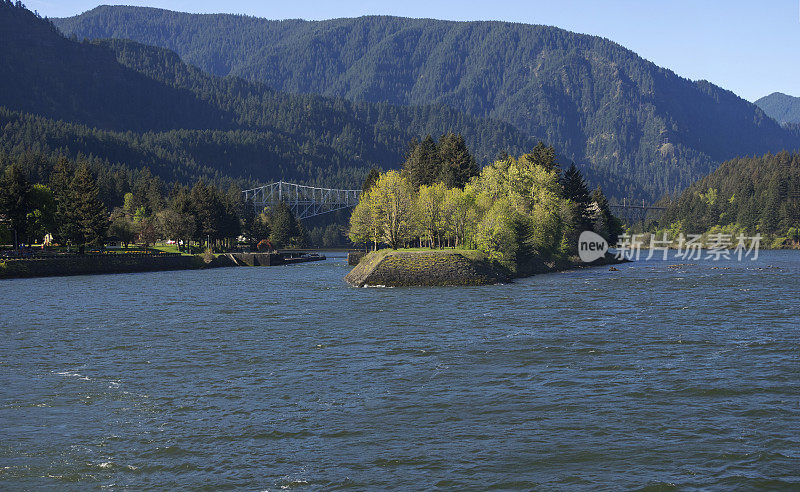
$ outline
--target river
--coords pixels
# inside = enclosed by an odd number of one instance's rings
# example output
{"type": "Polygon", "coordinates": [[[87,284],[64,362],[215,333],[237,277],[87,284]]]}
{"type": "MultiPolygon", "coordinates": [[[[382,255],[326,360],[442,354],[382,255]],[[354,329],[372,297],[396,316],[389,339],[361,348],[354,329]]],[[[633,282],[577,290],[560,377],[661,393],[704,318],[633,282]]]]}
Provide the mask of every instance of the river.
{"type": "Polygon", "coordinates": [[[800,476],[800,251],[761,251],[758,261],[645,261],[622,265],[616,273],[605,267],[541,275],[498,286],[449,288],[352,289],[341,280],[349,269],[342,258],[293,266],[9,280],[0,281],[0,489],[173,488],[206,490],[521,489],[798,489],[800,476]]]}

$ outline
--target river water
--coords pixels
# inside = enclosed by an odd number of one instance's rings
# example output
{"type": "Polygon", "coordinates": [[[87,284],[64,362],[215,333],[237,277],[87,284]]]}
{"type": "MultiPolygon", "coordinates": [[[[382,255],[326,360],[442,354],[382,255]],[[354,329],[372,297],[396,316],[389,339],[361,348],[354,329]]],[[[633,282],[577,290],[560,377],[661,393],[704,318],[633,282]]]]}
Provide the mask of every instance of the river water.
{"type": "Polygon", "coordinates": [[[354,289],[342,282],[348,268],[342,258],[293,266],[9,280],[0,282],[0,489],[154,488],[275,490],[286,489],[619,489],[799,489],[800,478],[800,252],[764,251],[756,262],[653,261],[622,265],[617,272],[597,268],[537,276],[498,286],[455,288],[354,289]]]}

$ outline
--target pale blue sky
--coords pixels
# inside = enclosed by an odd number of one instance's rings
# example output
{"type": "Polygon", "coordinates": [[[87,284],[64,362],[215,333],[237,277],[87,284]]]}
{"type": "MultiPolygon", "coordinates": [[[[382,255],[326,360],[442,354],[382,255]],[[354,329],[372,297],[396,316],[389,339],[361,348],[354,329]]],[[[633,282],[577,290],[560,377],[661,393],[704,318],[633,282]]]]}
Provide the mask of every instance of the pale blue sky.
{"type": "MultiPolygon", "coordinates": [[[[705,79],[730,90],[751,101],[777,91],[800,97],[800,0],[488,0],[404,0],[388,2],[357,0],[324,1],[296,0],[265,1],[243,0],[212,1],[208,0],[125,0],[120,2],[106,1],[100,3],[150,6],[180,11],[209,13],[224,12],[245,14],[273,19],[300,18],[313,20],[377,14],[457,20],[500,20],[551,25],[578,32],[603,36],[615,41],[657,64],[691,79],[705,79]]],[[[25,4],[45,16],[56,17],[75,15],[101,4],[91,0],[26,0],[25,4]]]]}

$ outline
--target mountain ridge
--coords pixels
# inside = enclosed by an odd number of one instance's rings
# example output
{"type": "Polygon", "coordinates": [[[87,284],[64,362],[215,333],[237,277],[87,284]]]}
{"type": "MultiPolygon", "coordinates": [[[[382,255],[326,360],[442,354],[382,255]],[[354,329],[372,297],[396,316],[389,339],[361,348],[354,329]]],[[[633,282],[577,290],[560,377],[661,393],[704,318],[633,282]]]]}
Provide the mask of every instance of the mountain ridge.
{"type": "MultiPolygon", "coordinates": [[[[67,148],[70,155],[93,153],[102,157],[103,146],[98,143],[109,137],[114,143],[110,147],[133,149],[146,144],[151,155],[175,154],[153,165],[168,171],[170,166],[210,167],[234,177],[242,175],[261,180],[298,179],[305,183],[359,187],[369,168],[398,166],[408,141],[426,133],[462,132],[480,162],[492,160],[499,148],[519,153],[536,144],[507,123],[472,117],[440,105],[403,107],[380,103],[363,103],[312,95],[283,94],[259,83],[232,77],[219,78],[184,63],[176,53],[161,48],[124,40],[78,42],[64,37],[50,22],[4,0],[0,4],[0,64],[15,76],[0,79],[0,105],[8,108],[15,123],[2,131],[0,147],[17,150],[25,145],[44,148],[67,148]],[[183,148],[165,152],[161,140],[178,142],[183,148]],[[209,138],[207,155],[190,148],[209,138]],[[87,132],[69,124],[86,125],[93,137],[88,140],[80,136],[87,132]],[[231,157],[221,145],[222,141],[232,142],[231,157]],[[63,138],[64,133],[73,135],[73,140],[63,138]],[[349,176],[342,182],[342,172],[349,176]]],[[[130,155],[137,163],[141,160],[137,152],[114,151],[114,155],[130,155]]]]}
{"type": "Polygon", "coordinates": [[[731,157],[800,148],[800,134],[781,127],[757,107],[729,91],[705,81],[691,81],[653,63],[613,41],[597,36],[571,33],[555,27],[493,21],[468,22],[376,16],[318,21],[288,20],[278,21],[226,14],[186,14],[160,9],[129,7],[99,7],[75,17],[53,20],[63,32],[94,38],[126,38],[175,50],[184,61],[212,74],[241,76],[289,93],[315,93],[357,101],[384,102],[403,105],[440,103],[471,115],[504,121],[555,146],[568,158],[606,175],[622,176],[636,183],[650,199],[678,192],[731,157]]]}

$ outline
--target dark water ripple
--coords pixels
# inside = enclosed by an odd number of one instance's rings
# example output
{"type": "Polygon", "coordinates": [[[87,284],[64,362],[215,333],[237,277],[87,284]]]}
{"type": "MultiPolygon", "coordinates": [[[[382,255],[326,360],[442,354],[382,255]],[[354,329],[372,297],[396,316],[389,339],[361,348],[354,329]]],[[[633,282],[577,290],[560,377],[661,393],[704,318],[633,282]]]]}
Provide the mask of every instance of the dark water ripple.
{"type": "Polygon", "coordinates": [[[426,289],[352,289],[341,281],[347,269],[342,260],[280,268],[235,269],[3,281],[0,333],[0,489],[169,488],[208,489],[495,489],[800,489],[800,255],[795,252],[765,252],[758,262],[669,266],[680,261],[636,263],[612,273],[601,268],[539,276],[504,286],[426,289]]]}

